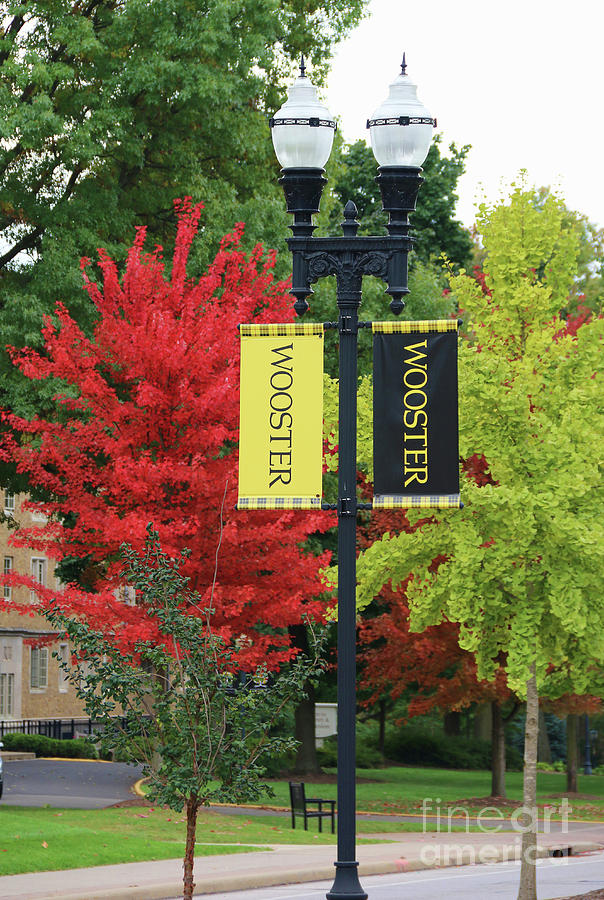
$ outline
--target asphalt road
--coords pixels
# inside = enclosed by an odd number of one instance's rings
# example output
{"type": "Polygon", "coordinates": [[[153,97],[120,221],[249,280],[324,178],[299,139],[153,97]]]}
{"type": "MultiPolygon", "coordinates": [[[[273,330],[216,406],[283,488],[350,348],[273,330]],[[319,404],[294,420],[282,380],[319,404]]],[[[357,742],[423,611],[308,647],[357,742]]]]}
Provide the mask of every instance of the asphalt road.
{"type": "Polygon", "coordinates": [[[0,804],[20,805],[34,807],[50,806],[55,807],[90,809],[106,807],[132,797],[131,787],[141,776],[140,768],[124,764],[81,760],[61,760],[33,759],[29,760],[4,760],[4,792],[0,804]]]}
{"type": "MultiPolygon", "coordinates": [[[[495,865],[466,866],[458,868],[419,871],[396,875],[371,876],[361,879],[362,886],[372,900],[434,900],[445,897],[449,900],[491,900],[517,900],[520,863],[500,863],[495,865]]],[[[539,861],[537,874],[538,900],[548,900],[576,896],[604,887],[604,854],[598,853],[592,855],[560,860],[546,859],[539,861]]],[[[333,882],[314,882],[316,883],[215,894],[211,900],[323,900],[333,882]]]]}

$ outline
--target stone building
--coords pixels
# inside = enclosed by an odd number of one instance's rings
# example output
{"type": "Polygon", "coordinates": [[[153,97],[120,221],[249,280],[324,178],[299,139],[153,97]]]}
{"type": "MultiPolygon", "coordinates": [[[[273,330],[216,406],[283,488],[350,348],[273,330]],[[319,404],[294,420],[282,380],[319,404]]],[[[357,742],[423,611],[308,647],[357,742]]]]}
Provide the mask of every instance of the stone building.
{"type": "MultiPolygon", "coordinates": [[[[21,587],[0,586],[0,720],[54,719],[79,717],[83,715],[83,708],[53,653],[57,653],[65,660],[70,659],[70,648],[66,641],[55,640],[45,646],[36,646],[36,641],[53,632],[49,624],[40,614],[26,615],[3,607],[2,601],[13,599],[28,603],[34,599],[31,591],[21,587]]],[[[55,563],[38,551],[10,546],[9,537],[15,532],[14,522],[26,527],[40,522],[39,515],[20,508],[26,495],[16,495],[0,490],[0,511],[5,513],[0,519],[0,559],[5,573],[12,571],[33,576],[35,580],[49,587],[61,588],[54,574],[55,563]]]]}

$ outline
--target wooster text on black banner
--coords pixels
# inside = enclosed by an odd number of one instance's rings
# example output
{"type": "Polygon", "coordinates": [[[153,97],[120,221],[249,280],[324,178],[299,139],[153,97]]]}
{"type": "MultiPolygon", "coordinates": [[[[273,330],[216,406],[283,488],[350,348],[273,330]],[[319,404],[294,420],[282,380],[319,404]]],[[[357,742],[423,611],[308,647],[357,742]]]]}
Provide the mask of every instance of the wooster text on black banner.
{"type": "Polygon", "coordinates": [[[414,496],[424,501],[413,505],[440,506],[459,506],[458,404],[457,381],[457,322],[428,323],[374,323],[374,383],[373,392],[374,430],[374,498],[399,497],[403,502],[414,496]],[[438,330],[397,332],[395,327],[410,328],[421,324],[439,326],[438,330]],[[389,334],[377,329],[380,325],[393,329],[389,334]]]}

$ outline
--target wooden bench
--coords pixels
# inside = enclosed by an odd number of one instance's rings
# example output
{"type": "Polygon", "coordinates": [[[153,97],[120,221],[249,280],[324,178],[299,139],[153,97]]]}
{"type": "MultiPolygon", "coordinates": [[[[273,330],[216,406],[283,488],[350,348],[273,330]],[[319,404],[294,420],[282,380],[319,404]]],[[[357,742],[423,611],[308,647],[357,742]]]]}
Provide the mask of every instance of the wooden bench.
{"type": "Polygon", "coordinates": [[[331,817],[331,832],[334,833],[335,829],[335,807],[336,801],[319,798],[307,798],[305,795],[305,787],[304,783],[289,782],[292,824],[294,830],[296,826],[295,821],[297,816],[302,816],[304,819],[304,829],[308,831],[308,818],[318,818],[318,831],[322,833],[322,819],[325,817],[331,817]],[[308,804],[317,804],[319,809],[308,809],[308,804]],[[330,806],[330,809],[323,809],[324,805],[330,806]]]}

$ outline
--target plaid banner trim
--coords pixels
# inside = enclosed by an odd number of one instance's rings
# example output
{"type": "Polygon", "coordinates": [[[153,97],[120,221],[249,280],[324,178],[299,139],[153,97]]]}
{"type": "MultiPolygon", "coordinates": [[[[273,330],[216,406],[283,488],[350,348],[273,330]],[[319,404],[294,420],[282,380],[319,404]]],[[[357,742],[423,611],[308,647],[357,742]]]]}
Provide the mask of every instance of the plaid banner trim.
{"type": "Polygon", "coordinates": [[[254,324],[241,324],[239,327],[241,337],[259,337],[317,335],[323,336],[324,332],[324,328],[323,323],[297,323],[276,323],[254,324]]]}
{"type": "Polygon", "coordinates": [[[294,510],[321,509],[321,497],[316,497],[239,497],[237,504],[237,509],[275,510],[289,509],[294,510]]]}
{"type": "Polygon", "coordinates": [[[373,509],[423,508],[436,508],[440,509],[455,508],[461,508],[460,494],[451,494],[449,495],[378,495],[373,497],[373,509]]]}
{"type": "Polygon", "coordinates": [[[404,333],[447,332],[458,331],[459,324],[457,319],[448,319],[444,320],[395,321],[372,322],[372,329],[373,333],[404,333]]]}

